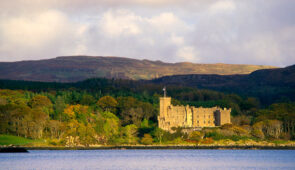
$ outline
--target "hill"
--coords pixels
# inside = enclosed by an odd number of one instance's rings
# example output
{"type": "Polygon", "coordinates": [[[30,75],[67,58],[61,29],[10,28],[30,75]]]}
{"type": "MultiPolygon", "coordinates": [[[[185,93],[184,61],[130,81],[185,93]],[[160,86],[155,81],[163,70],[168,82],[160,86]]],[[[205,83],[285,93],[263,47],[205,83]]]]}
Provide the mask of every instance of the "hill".
{"type": "Polygon", "coordinates": [[[246,75],[211,75],[197,74],[185,75],[165,76],[151,81],[152,83],[165,85],[167,86],[172,85],[190,87],[195,87],[199,88],[206,89],[216,90],[229,93],[236,93],[241,95],[258,97],[264,103],[271,103],[275,101],[278,102],[291,99],[291,100],[295,100],[295,65],[284,68],[268,69],[258,70],[246,75]]]}
{"type": "Polygon", "coordinates": [[[67,57],[59,57],[52,59],[32,61],[6,62],[0,62],[0,79],[2,79],[36,81],[51,82],[72,82],[81,81],[86,79],[99,77],[129,79],[135,80],[144,79],[152,79],[164,76],[184,74],[217,74],[221,75],[244,74],[248,74],[256,70],[270,68],[275,68],[271,66],[251,65],[223,64],[197,64],[185,62],[179,63],[165,63],[160,61],[140,60],[117,57],[101,57],[79,56],[69,56],[67,57]]]}
{"type": "Polygon", "coordinates": [[[283,87],[286,86],[291,87],[295,87],[295,65],[283,68],[269,69],[264,69],[255,71],[249,74],[241,75],[228,75],[206,74],[198,74],[182,75],[166,76],[156,79],[152,80],[153,83],[157,83],[179,85],[194,87],[209,88],[216,88],[220,87],[229,88],[236,87],[247,88],[253,86],[279,86],[283,87]]]}

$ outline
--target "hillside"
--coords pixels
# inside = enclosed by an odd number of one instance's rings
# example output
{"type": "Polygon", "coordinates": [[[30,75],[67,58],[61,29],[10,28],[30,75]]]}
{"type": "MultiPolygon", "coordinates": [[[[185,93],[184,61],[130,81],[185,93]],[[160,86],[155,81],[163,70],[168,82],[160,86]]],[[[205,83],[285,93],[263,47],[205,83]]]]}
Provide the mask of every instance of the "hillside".
{"type": "MultiPolygon", "coordinates": [[[[295,101],[295,65],[284,68],[272,69],[258,70],[250,74],[244,75],[209,75],[199,74],[183,75],[167,76],[151,80],[142,80],[138,81],[134,80],[120,80],[96,78],[74,83],[56,83],[36,82],[24,81],[4,80],[0,80],[0,89],[20,89],[38,91],[57,90],[74,88],[83,90],[98,91],[101,93],[109,94],[116,93],[121,94],[121,91],[128,92],[127,96],[134,92],[141,94],[145,93],[156,94],[162,94],[162,89],[165,85],[167,87],[168,95],[182,97],[186,95],[182,94],[172,95],[179,91],[179,89],[184,90],[188,88],[195,89],[209,89],[222,92],[229,94],[235,93],[247,97],[258,97],[262,105],[268,105],[277,102],[295,101]]],[[[198,97],[190,97],[193,100],[198,100],[198,97]]],[[[191,89],[186,91],[190,93],[191,89]]]]}
{"type": "Polygon", "coordinates": [[[165,63],[160,61],[140,60],[116,57],[101,57],[79,56],[70,56],[66,57],[59,57],[52,59],[32,61],[6,62],[0,62],[0,79],[22,80],[52,82],[74,82],[96,77],[115,78],[139,80],[140,79],[152,79],[164,76],[187,74],[217,74],[221,75],[244,74],[248,74],[256,70],[262,69],[275,68],[271,66],[249,65],[225,64],[197,64],[185,62],[179,63],[165,63]]]}
{"type": "Polygon", "coordinates": [[[219,87],[230,88],[235,87],[248,88],[252,86],[279,86],[284,87],[286,86],[291,87],[295,87],[295,65],[284,68],[268,69],[264,69],[255,71],[249,74],[239,75],[228,75],[206,74],[198,74],[182,75],[166,76],[156,79],[152,80],[153,83],[160,83],[168,85],[170,84],[176,85],[180,85],[193,87],[210,88],[219,87]]]}
{"type": "Polygon", "coordinates": [[[195,87],[205,89],[209,89],[221,91],[229,93],[237,93],[241,95],[258,97],[264,103],[271,103],[276,101],[295,100],[295,65],[284,68],[268,69],[258,70],[246,75],[211,75],[197,74],[185,75],[165,76],[151,81],[152,83],[165,85],[167,86],[172,85],[190,87],[195,87]]]}

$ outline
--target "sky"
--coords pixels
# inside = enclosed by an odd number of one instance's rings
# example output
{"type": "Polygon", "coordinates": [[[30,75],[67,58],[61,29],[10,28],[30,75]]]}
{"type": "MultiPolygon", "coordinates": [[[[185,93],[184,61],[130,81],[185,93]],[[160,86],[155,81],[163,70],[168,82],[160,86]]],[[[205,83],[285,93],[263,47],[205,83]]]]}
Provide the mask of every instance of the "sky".
{"type": "Polygon", "coordinates": [[[139,59],[159,60],[167,62],[220,63],[270,65],[282,67],[295,64],[295,0],[6,0],[0,0],[0,61],[38,60],[70,55],[115,56],[139,59]]]}

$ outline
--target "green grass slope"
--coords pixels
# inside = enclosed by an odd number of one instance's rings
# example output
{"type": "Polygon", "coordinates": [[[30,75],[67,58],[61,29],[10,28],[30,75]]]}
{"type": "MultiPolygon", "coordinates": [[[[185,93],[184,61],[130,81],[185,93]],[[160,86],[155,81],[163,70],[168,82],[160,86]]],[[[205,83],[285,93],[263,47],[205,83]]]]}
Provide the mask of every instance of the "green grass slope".
{"type": "Polygon", "coordinates": [[[22,137],[15,136],[11,135],[0,135],[0,145],[27,145],[35,143],[38,143],[42,141],[39,140],[35,140],[29,139],[22,137]]]}

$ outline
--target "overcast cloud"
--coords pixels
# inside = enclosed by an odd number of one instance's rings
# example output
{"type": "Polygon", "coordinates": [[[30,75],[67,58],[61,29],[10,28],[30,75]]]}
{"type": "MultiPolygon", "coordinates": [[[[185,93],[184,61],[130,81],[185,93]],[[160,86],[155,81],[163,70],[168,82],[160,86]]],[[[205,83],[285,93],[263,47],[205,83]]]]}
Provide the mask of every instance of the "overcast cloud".
{"type": "Polygon", "coordinates": [[[168,62],[223,63],[270,65],[283,66],[295,64],[295,0],[289,0],[169,0],[62,0],[10,0],[8,1],[0,1],[0,61],[36,60],[40,59],[53,58],[57,56],[72,55],[117,56],[141,59],[160,60],[168,62]]]}

